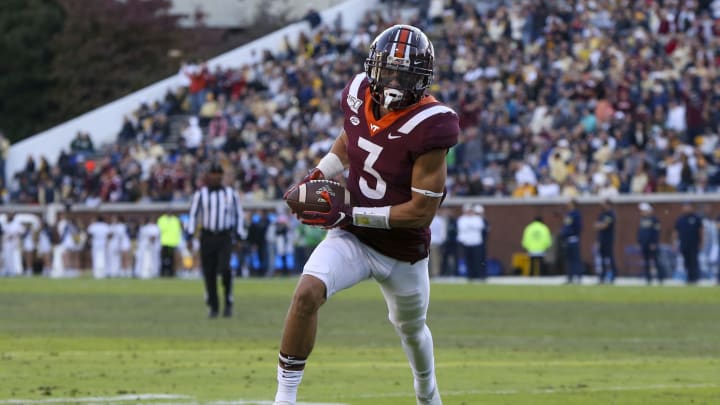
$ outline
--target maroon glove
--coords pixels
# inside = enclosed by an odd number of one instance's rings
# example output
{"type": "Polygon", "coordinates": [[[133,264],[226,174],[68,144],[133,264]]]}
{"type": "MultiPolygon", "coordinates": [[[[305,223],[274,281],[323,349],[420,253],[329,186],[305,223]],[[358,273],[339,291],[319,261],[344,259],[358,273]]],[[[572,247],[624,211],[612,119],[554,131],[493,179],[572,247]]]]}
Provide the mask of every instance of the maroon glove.
{"type": "Polygon", "coordinates": [[[332,198],[325,190],[319,195],[327,201],[330,206],[329,212],[307,211],[300,215],[300,219],[303,224],[320,227],[327,229],[339,227],[343,227],[352,223],[352,207],[344,203],[344,194],[339,193],[332,198]]]}
{"type": "Polygon", "coordinates": [[[318,167],[314,168],[301,180],[299,184],[303,184],[308,182],[312,180],[320,180],[325,179],[325,177],[323,173],[318,167]]]}
{"type": "Polygon", "coordinates": [[[283,195],[283,199],[287,199],[287,197],[291,191],[300,185],[308,182],[312,180],[318,180],[325,179],[325,177],[321,170],[316,167],[309,172],[300,182],[290,187],[283,195]]]}

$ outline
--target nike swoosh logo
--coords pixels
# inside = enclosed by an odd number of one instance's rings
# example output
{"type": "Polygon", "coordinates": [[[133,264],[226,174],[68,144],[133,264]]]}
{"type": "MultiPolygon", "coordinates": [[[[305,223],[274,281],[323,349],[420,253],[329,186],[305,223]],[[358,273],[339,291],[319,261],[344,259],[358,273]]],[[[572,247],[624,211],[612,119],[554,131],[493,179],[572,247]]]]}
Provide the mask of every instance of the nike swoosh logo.
{"type": "Polygon", "coordinates": [[[388,139],[392,140],[395,139],[401,138],[401,136],[395,136],[391,134],[388,134],[388,139]]]}
{"type": "Polygon", "coordinates": [[[346,216],[346,214],[341,212],[340,215],[339,219],[333,224],[329,227],[331,228],[336,226],[341,222],[343,221],[346,216]]]}

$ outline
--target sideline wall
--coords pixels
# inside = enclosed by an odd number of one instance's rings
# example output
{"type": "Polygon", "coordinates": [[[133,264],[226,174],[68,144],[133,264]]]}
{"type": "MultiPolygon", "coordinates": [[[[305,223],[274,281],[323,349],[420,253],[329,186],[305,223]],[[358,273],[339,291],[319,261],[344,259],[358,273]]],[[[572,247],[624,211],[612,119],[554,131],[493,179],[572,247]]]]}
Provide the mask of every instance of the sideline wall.
{"type": "MultiPolygon", "coordinates": [[[[538,215],[542,217],[553,233],[557,233],[562,226],[567,200],[560,199],[464,198],[450,198],[443,204],[442,211],[458,215],[465,203],[479,203],[485,206],[485,215],[491,226],[488,244],[488,258],[500,260],[505,274],[512,274],[511,260],[514,253],[522,252],[521,237],[524,227],[538,215]]],[[[613,201],[617,217],[615,249],[615,258],[621,276],[639,276],[642,270],[637,256],[625,251],[627,247],[635,247],[639,215],[638,204],[643,201],[651,203],[662,225],[661,243],[668,244],[672,242],[672,233],[676,218],[680,215],[683,203],[688,200],[694,204],[698,212],[705,210],[708,216],[714,219],[720,215],[720,193],[702,195],[664,194],[616,197],[613,201]]],[[[72,207],[68,215],[86,221],[100,215],[121,214],[127,219],[140,219],[148,215],[158,215],[164,212],[186,214],[189,208],[188,204],[168,203],[146,204],[104,204],[98,207],[78,205],[72,207]]],[[[592,268],[592,248],[597,234],[592,227],[600,212],[601,198],[593,197],[578,198],[583,221],[583,230],[581,243],[583,261],[592,268]]],[[[0,206],[0,213],[11,212],[47,213],[52,221],[55,213],[63,207],[55,206],[50,209],[38,206],[0,206]]],[[[282,201],[270,201],[261,203],[244,202],[245,210],[264,209],[274,211],[286,207],[282,201]]]]}

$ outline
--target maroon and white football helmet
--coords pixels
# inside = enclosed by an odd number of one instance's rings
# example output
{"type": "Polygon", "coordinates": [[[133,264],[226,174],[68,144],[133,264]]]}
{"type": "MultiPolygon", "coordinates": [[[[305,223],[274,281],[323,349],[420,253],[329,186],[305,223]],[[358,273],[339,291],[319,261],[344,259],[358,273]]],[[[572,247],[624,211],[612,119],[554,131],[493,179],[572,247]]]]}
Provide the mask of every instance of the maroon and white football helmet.
{"type": "Polygon", "coordinates": [[[433,79],[434,48],[426,35],[418,28],[408,25],[396,25],[387,29],[377,36],[370,46],[369,55],[365,62],[365,71],[370,84],[371,94],[374,101],[389,110],[398,110],[406,108],[420,101],[433,79]]]}

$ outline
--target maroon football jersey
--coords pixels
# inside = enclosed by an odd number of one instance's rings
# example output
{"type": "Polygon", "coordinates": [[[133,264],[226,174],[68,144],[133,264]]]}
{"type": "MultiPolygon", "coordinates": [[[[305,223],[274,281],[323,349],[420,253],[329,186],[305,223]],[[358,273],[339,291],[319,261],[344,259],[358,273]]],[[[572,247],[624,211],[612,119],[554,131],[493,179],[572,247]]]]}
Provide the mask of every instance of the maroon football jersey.
{"type": "MultiPolygon", "coordinates": [[[[347,149],[350,163],[347,184],[355,206],[377,207],[401,204],[411,199],[412,171],[415,160],[421,155],[434,149],[448,149],[457,143],[459,131],[459,121],[456,113],[430,96],[424,97],[421,102],[402,111],[392,111],[377,121],[371,111],[372,100],[366,75],[362,73],[355,76],[343,91],[341,102],[344,115],[344,128],[348,138],[347,149]]],[[[357,236],[361,241],[388,256],[402,261],[415,262],[427,257],[430,238],[430,227],[381,229],[352,226],[344,228],[357,236]]]]}

